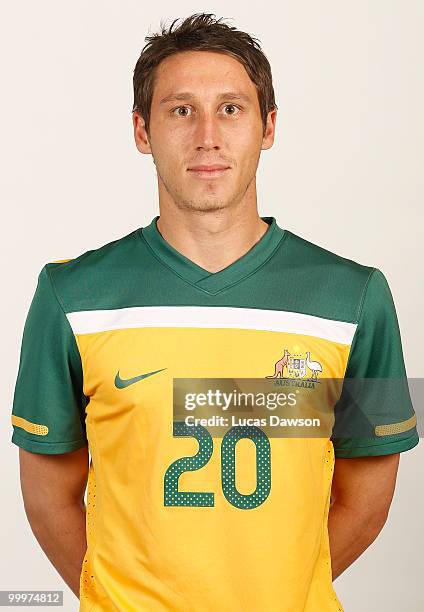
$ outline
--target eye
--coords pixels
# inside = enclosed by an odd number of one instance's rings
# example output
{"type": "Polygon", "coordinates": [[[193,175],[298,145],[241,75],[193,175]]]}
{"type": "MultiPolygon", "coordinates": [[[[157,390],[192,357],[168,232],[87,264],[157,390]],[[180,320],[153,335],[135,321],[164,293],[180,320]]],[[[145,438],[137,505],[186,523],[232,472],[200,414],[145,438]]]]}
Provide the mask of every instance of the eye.
{"type": "MultiPolygon", "coordinates": [[[[175,114],[175,111],[178,111],[181,109],[190,110],[191,110],[189,107],[185,106],[179,106],[171,111],[172,114],[175,114]]],[[[182,114],[178,112],[176,114],[176,115],[181,117],[188,116],[187,114],[182,114]]]]}
{"type": "MultiPolygon", "coordinates": [[[[239,111],[240,111],[240,108],[237,106],[233,104],[227,104],[223,107],[225,108],[229,108],[236,109],[239,111]]],[[[232,113],[228,113],[231,115],[238,114],[235,112],[230,112],[232,113]]],[[[227,112],[226,114],[228,114],[227,112]]]]}

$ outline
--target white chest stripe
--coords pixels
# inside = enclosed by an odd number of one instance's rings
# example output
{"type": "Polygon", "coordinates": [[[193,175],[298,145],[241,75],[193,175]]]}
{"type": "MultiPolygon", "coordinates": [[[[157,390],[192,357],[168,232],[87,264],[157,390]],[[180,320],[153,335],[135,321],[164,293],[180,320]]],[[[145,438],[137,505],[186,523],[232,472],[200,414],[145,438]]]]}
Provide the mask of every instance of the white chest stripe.
{"type": "Polygon", "coordinates": [[[176,306],[144,306],[107,310],[80,311],[68,313],[67,317],[72,328],[74,334],[87,334],[111,330],[152,327],[219,328],[228,328],[293,333],[318,337],[335,342],[350,345],[356,330],[357,324],[329,319],[295,312],[249,308],[227,307],[176,306]]]}

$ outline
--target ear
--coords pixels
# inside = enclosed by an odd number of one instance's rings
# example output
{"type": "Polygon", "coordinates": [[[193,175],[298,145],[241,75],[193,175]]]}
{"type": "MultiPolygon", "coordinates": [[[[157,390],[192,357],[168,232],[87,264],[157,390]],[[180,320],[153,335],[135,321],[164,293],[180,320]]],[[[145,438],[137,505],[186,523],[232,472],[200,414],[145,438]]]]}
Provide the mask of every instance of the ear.
{"type": "Polygon", "coordinates": [[[267,117],[266,127],[264,135],[261,149],[266,150],[272,147],[274,141],[275,133],[275,129],[277,114],[277,109],[272,109],[274,110],[269,111],[267,117]]]}
{"type": "Polygon", "coordinates": [[[136,146],[139,151],[144,154],[150,154],[152,153],[149,140],[149,136],[146,129],[145,122],[144,118],[140,115],[138,111],[133,111],[132,116],[133,121],[134,135],[136,146]]]}

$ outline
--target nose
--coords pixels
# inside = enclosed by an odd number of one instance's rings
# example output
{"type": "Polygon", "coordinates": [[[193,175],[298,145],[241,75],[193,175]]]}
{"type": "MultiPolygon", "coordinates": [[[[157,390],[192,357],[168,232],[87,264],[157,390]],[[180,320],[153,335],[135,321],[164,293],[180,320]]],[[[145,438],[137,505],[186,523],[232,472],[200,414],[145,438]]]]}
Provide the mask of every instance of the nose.
{"type": "Polygon", "coordinates": [[[220,149],[220,127],[218,123],[218,119],[214,116],[210,114],[205,114],[198,118],[194,136],[196,148],[205,150],[214,149],[220,149]]]}

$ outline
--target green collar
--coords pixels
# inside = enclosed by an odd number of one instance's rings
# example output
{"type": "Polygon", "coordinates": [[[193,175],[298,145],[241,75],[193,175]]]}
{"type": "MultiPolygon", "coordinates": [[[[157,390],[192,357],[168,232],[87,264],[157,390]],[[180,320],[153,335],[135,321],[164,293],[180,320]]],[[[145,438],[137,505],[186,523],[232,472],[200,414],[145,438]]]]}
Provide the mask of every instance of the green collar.
{"type": "Polygon", "coordinates": [[[211,294],[215,294],[229,286],[237,283],[260,267],[272,254],[276,249],[284,234],[284,230],[278,226],[274,217],[259,217],[264,221],[269,224],[269,228],[261,238],[251,249],[238,259],[220,271],[212,273],[198,265],[178,251],[165,240],[159,231],[157,226],[158,214],[148,226],[141,228],[141,235],[162,263],[188,282],[211,294]]]}

